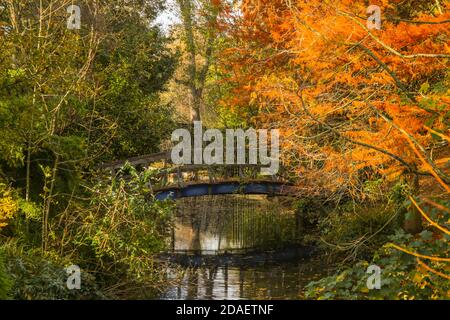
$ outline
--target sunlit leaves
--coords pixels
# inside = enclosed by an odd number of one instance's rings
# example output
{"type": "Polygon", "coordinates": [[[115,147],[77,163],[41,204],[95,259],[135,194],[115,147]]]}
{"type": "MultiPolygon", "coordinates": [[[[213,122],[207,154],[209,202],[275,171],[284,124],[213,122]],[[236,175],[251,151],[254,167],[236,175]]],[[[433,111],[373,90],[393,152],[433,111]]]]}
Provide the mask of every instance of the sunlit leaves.
{"type": "MultiPolygon", "coordinates": [[[[258,1],[248,0],[243,2],[243,19],[235,24],[232,30],[238,30],[233,36],[241,40],[240,47],[223,52],[223,63],[234,70],[229,80],[236,85],[233,99],[225,102],[234,110],[239,106],[247,105],[256,110],[255,123],[266,126],[280,126],[283,132],[292,132],[282,138],[285,163],[296,163],[322,153],[327,154],[326,165],[319,168],[322,175],[330,174],[334,178],[323,181],[333,190],[331,183],[348,183],[369,168],[375,174],[400,171],[403,165],[388,155],[363,146],[347,143],[335,135],[337,131],[347,138],[378,147],[400,157],[413,166],[421,163],[402,135],[368,106],[368,101],[380,111],[389,115],[397,125],[406,129],[424,148],[434,144],[433,137],[422,128],[425,123],[432,123],[433,128],[448,129],[448,114],[449,108],[445,68],[448,64],[448,59],[432,58],[405,59],[399,55],[413,55],[419,53],[448,53],[448,25],[435,23],[449,18],[448,12],[438,13],[429,5],[400,4],[395,1],[381,1],[377,3],[382,9],[383,30],[372,30],[373,38],[358,22],[362,22],[367,7],[365,1],[337,1],[332,4],[321,1],[258,1]],[[323,122],[336,129],[319,132],[323,122]],[[410,23],[414,19],[433,23],[410,23]],[[403,20],[395,20],[393,16],[401,16],[403,20]],[[314,119],[304,110],[305,105],[314,119]],[[300,94],[306,105],[301,104],[300,94]]],[[[394,179],[399,176],[388,174],[387,178],[394,179]]],[[[249,109],[241,107],[242,113],[247,113],[249,109]]],[[[307,172],[313,174],[311,168],[307,172]]]]}

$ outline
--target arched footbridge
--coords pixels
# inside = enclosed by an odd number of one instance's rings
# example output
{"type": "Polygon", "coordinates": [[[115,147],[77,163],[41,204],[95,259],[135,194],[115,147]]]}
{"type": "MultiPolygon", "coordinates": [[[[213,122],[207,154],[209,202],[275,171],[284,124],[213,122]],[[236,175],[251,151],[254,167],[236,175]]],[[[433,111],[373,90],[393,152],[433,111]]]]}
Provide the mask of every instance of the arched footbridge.
{"type": "Polygon", "coordinates": [[[292,184],[282,168],[277,175],[269,176],[260,175],[261,165],[244,164],[224,165],[188,165],[176,166],[171,163],[169,151],[160,153],[132,158],[126,160],[110,162],[102,165],[101,168],[115,172],[121,168],[126,164],[139,168],[158,168],[159,173],[149,182],[149,186],[153,194],[157,200],[175,199],[191,197],[233,194],[263,195],[274,196],[286,196],[297,197],[305,191],[301,188],[292,184]]]}

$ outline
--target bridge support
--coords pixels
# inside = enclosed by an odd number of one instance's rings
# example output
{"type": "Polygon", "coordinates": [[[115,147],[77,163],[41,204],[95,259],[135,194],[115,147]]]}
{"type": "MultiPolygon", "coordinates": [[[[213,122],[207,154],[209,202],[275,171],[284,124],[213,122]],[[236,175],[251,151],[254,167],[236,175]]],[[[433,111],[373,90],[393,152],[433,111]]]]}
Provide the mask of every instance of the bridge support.
{"type": "Polygon", "coordinates": [[[284,196],[289,195],[286,191],[287,186],[279,182],[256,182],[252,183],[226,182],[227,183],[207,184],[198,184],[188,185],[184,187],[174,187],[156,191],[155,199],[160,200],[174,199],[188,197],[195,197],[209,195],[236,194],[255,194],[277,196],[284,196]]]}

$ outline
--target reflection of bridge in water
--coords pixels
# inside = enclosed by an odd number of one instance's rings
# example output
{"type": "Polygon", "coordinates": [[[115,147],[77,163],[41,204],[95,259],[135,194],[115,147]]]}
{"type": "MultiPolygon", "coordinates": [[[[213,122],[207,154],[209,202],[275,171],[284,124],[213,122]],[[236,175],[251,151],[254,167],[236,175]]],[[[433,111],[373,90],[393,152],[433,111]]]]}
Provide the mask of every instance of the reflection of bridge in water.
{"type": "Polygon", "coordinates": [[[248,195],[234,194],[232,195],[216,195],[187,198],[182,198],[177,201],[178,212],[175,221],[176,230],[173,234],[172,243],[172,250],[178,253],[200,252],[204,254],[231,253],[238,253],[250,251],[254,248],[275,248],[294,241],[298,238],[295,212],[289,208],[288,204],[280,201],[279,197],[270,197],[262,195],[248,195]]]}
{"type": "Polygon", "coordinates": [[[138,157],[124,161],[118,161],[102,166],[105,168],[114,171],[122,167],[126,162],[133,166],[146,168],[150,167],[159,169],[159,173],[149,182],[149,187],[157,200],[176,199],[177,211],[171,244],[173,251],[180,253],[193,253],[212,254],[248,251],[254,248],[273,248],[297,241],[303,223],[292,208],[292,200],[301,194],[302,190],[291,184],[282,171],[274,176],[263,176],[259,174],[261,165],[193,165],[175,166],[170,163],[170,153],[161,153],[153,155],[138,157]]]}
{"type": "MultiPolygon", "coordinates": [[[[227,266],[216,267],[188,269],[180,284],[168,291],[163,298],[174,299],[232,299],[248,297],[256,298],[259,294],[259,298],[274,298],[285,295],[288,290],[294,296],[299,290],[295,287],[299,280],[293,281],[285,281],[291,279],[282,279],[281,273],[284,271],[274,268],[270,275],[261,270],[238,268],[231,268],[227,266]],[[271,287],[267,287],[267,276],[271,276],[271,287]]],[[[176,278],[176,275],[169,275],[169,279],[171,277],[176,278]]]]}
{"type": "Polygon", "coordinates": [[[275,264],[265,264],[256,266],[242,267],[223,265],[215,266],[211,265],[199,268],[190,268],[185,270],[180,279],[180,274],[174,269],[169,268],[167,273],[168,283],[172,280],[176,283],[162,294],[161,298],[166,299],[198,299],[202,300],[209,299],[219,300],[228,299],[297,299],[302,298],[302,293],[306,284],[321,277],[327,273],[324,269],[321,274],[317,272],[325,267],[315,262],[301,260],[295,263],[275,264]]]}

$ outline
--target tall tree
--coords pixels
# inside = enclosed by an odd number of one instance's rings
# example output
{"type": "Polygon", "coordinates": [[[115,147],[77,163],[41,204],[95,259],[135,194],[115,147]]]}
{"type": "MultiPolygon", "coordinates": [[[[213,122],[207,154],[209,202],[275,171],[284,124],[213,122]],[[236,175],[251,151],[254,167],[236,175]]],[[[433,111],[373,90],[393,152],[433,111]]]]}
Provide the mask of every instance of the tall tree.
{"type": "Polygon", "coordinates": [[[115,0],[107,2],[99,1],[77,1],[80,11],[67,9],[75,3],[66,0],[24,1],[0,1],[0,19],[2,26],[0,60],[0,163],[1,179],[17,188],[23,188],[25,201],[37,203],[42,213],[42,248],[47,249],[49,220],[57,207],[65,204],[65,194],[73,194],[88,170],[101,160],[135,155],[156,151],[161,140],[171,132],[170,107],[160,105],[158,97],[173,70],[174,58],[165,48],[165,39],[156,27],[149,27],[150,23],[161,9],[161,2],[115,0]],[[69,16],[79,14],[80,28],[68,28],[69,16]]]}
{"type": "Polygon", "coordinates": [[[189,88],[192,100],[191,121],[201,121],[201,108],[206,79],[210,67],[214,49],[214,44],[217,34],[217,18],[220,8],[217,2],[206,1],[178,0],[177,1],[183,25],[184,33],[184,40],[189,59],[187,70],[187,78],[180,81],[189,88]],[[204,62],[200,62],[199,55],[204,62]],[[200,43],[204,40],[204,44],[200,43]]]}
{"type": "Polygon", "coordinates": [[[368,18],[366,1],[335,1],[247,0],[242,2],[241,14],[229,28],[230,34],[241,41],[222,55],[225,68],[230,70],[230,80],[235,84],[235,99],[229,102],[230,108],[239,105],[244,113],[251,109],[256,123],[281,128],[284,133],[283,141],[285,162],[306,181],[326,186],[332,190],[349,192],[355,196],[365,196],[360,187],[364,181],[382,176],[390,180],[400,176],[417,182],[418,175],[436,175],[443,187],[450,181],[448,174],[433,161],[431,152],[438,152],[447,142],[426,128],[442,133],[447,131],[449,106],[448,94],[449,76],[447,72],[450,54],[448,45],[449,3],[441,1],[430,2],[412,1],[372,1],[381,8],[382,30],[369,30],[366,23],[368,18]]]}

